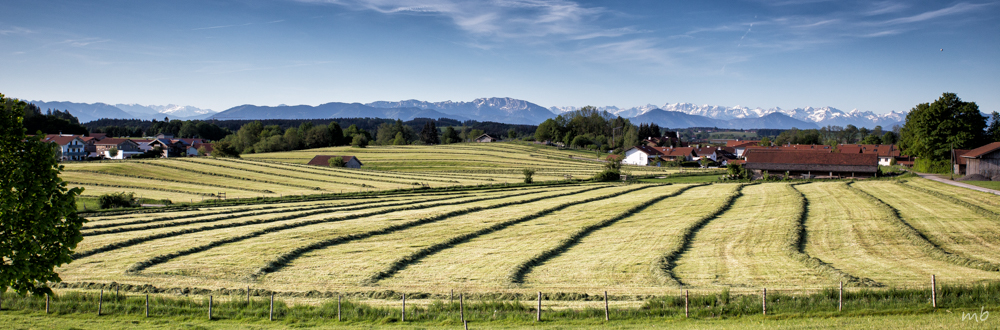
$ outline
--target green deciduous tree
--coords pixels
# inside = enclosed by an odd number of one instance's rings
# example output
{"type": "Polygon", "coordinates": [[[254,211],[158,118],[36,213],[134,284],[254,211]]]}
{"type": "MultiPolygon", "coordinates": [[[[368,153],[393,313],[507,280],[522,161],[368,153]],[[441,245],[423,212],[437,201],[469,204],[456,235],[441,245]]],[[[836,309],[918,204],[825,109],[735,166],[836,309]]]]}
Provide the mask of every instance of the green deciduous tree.
{"type": "Polygon", "coordinates": [[[941,97],[932,103],[922,103],[913,108],[907,116],[906,121],[901,131],[900,141],[900,149],[905,154],[918,157],[927,161],[949,160],[951,148],[962,149],[971,149],[981,146],[985,141],[986,118],[980,114],[978,105],[974,102],[964,102],[955,93],[944,93],[941,97]]]}
{"type": "Polygon", "coordinates": [[[1000,113],[994,111],[991,115],[991,122],[987,130],[987,135],[988,139],[994,142],[1000,142],[1000,113]]]}
{"type": "Polygon", "coordinates": [[[458,133],[453,127],[449,126],[444,129],[443,135],[444,143],[448,144],[461,142],[461,138],[460,138],[458,133]]]}
{"type": "Polygon", "coordinates": [[[54,144],[41,142],[41,136],[27,137],[23,123],[23,111],[27,104],[22,101],[5,98],[0,93],[0,174],[0,222],[0,294],[9,288],[23,294],[30,292],[37,294],[52,292],[45,283],[62,281],[54,268],[72,261],[71,255],[82,238],[80,230],[86,220],[76,215],[75,197],[82,192],[82,188],[69,188],[59,177],[62,167],[57,163],[54,144]]]}

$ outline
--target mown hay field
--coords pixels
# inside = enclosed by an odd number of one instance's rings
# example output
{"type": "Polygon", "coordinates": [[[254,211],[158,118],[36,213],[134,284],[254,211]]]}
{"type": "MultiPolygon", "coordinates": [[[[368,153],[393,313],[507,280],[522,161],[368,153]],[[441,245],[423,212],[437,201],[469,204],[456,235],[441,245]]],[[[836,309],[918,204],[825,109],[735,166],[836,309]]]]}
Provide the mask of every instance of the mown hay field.
{"type": "MultiPolygon", "coordinates": [[[[393,195],[199,208],[135,214],[94,215],[85,226],[75,261],[58,269],[67,287],[86,287],[88,283],[118,283],[179,291],[254,288],[304,296],[335,292],[378,296],[377,292],[407,292],[442,297],[453,291],[470,294],[526,297],[538,291],[563,293],[562,297],[592,297],[606,291],[614,295],[635,297],[674,294],[685,288],[694,292],[755,292],[763,288],[787,292],[814,292],[844,283],[849,288],[926,288],[932,274],[943,284],[976,284],[1000,281],[1000,261],[995,252],[1000,243],[1000,218],[997,200],[976,191],[958,190],[920,178],[904,180],[800,182],[653,184],[583,183],[425,193],[420,191],[393,195]]],[[[211,163],[219,160],[185,160],[177,162],[211,163]]],[[[235,169],[255,161],[232,162],[235,169]]]]}
{"type": "MultiPolygon", "coordinates": [[[[490,144],[460,144],[429,146],[374,146],[366,148],[336,147],[287,152],[243,155],[242,159],[194,157],[96,162],[67,162],[62,177],[73,187],[85,187],[83,195],[93,197],[115,192],[133,192],[138,197],[189,203],[218,198],[256,198],[380,191],[428,187],[432,188],[520,183],[524,180],[523,169],[534,169],[533,181],[539,182],[590,178],[604,168],[596,154],[528,144],[494,143],[490,144]],[[316,155],[354,155],[365,165],[360,169],[336,168],[306,165],[316,155]]],[[[676,173],[675,169],[626,166],[632,175],[650,175],[663,176],[676,173]]]]}

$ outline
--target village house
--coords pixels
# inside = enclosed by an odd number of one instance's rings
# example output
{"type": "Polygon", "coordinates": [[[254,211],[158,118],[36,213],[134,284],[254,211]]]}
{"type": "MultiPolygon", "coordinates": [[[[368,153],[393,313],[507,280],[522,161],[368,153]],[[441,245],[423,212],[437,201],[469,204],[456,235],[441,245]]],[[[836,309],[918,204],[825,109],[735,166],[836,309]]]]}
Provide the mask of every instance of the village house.
{"type": "Polygon", "coordinates": [[[110,138],[106,138],[94,143],[96,153],[103,158],[112,159],[126,159],[143,152],[139,147],[138,143],[128,139],[110,138]],[[118,151],[112,156],[110,152],[112,148],[118,151]]]}
{"type": "Polygon", "coordinates": [[[86,145],[80,136],[72,135],[60,135],[52,134],[45,137],[43,141],[57,144],[59,147],[57,151],[57,159],[64,161],[74,161],[85,160],[87,156],[85,148],[86,145]]]}
{"type": "Polygon", "coordinates": [[[210,156],[213,150],[213,147],[211,143],[205,143],[197,142],[199,143],[194,143],[186,148],[186,156],[199,156],[199,149],[204,148],[205,152],[205,156],[210,156]]]}
{"type": "Polygon", "coordinates": [[[162,151],[162,158],[177,157],[181,156],[186,154],[186,147],[183,146],[183,143],[176,143],[164,138],[158,138],[148,143],[149,150],[152,150],[158,147],[160,147],[162,151]]]}
{"type": "Polygon", "coordinates": [[[878,156],[873,153],[863,154],[805,151],[801,150],[750,149],[745,154],[745,168],[753,172],[755,178],[761,178],[765,172],[773,176],[782,176],[787,173],[790,177],[801,178],[865,178],[877,176],[878,170],[878,156]]]}
{"type": "Polygon", "coordinates": [[[318,155],[313,158],[306,164],[317,166],[323,166],[330,167],[330,159],[336,157],[341,157],[345,163],[345,168],[360,168],[364,165],[354,156],[344,156],[322,155],[318,155]]]}
{"type": "Polygon", "coordinates": [[[694,150],[696,148],[688,147],[650,147],[645,145],[642,145],[631,148],[625,152],[624,164],[646,166],[658,160],[669,161],[673,161],[677,160],[688,161],[693,160],[696,156],[694,150]]]}
{"type": "Polygon", "coordinates": [[[1000,177],[1000,142],[994,142],[984,146],[971,150],[959,157],[966,159],[966,175],[978,174],[989,178],[993,178],[1000,177]]]}

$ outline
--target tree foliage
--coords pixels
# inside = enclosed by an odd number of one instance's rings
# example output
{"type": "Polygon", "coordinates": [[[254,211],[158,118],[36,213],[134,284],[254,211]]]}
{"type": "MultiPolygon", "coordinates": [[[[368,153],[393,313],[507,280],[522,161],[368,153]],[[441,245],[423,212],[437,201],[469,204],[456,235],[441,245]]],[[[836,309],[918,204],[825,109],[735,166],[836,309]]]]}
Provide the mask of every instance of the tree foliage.
{"type": "Polygon", "coordinates": [[[62,168],[56,161],[54,144],[42,142],[40,136],[26,137],[22,114],[27,105],[24,101],[5,98],[0,93],[0,170],[3,174],[0,178],[0,262],[0,294],[9,288],[23,294],[30,292],[37,294],[52,292],[45,283],[62,281],[54,268],[72,261],[71,255],[82,238],[80,231],[86,220],[76,215],[75,197],[82,192],[82,188],[69,189],[59,176],[62,168]]]}
{"type": "Polygon", "coordinates": [[[535,169],[526,168],[521,171],[524,177],[524,178],[523,182],[527,184],[533,183],[533,176],[535,173],[535,169]]]}
{"type": "Polygon", "coordinates": [[[987,130],[987,137],[990,141],[995,142],[1000,142],[1000,113],[995,111],[991,113],[991,122],[987,130]]]}
{"type": "Polygon", "coordinates": [[[986,140],[985,130],[986,126],[986,118],[980,114],[978,105],[974,102],[964,102],[955,93],[944,93],[941,97],[932,103],[922,103],[913,108],[907,116],[905,124],[901,130],[900,147],[902,153],[930,161],[949,160],[951,148],[962,149],[971,149],[981,146],[986,140]]]}
{"type": "Polygon", "coordinates": [[[420,139],[423,143],[431,145],[440,144],[440,141],[437,128],[433,121],[427,121],[424,126],[420,133],[420,139]]]}

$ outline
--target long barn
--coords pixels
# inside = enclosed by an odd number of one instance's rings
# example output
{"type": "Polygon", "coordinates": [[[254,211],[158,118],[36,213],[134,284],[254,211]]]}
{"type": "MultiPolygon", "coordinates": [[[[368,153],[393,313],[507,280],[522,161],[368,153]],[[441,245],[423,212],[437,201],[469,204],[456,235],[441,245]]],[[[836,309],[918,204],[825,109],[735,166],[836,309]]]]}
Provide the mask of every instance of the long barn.
{"type": "Polygon", "coordinates": [[[746,163],[745,168],[754,172],[754,177],[761,177],[765,171],[772,176],[782,176],[787,173],[790,177],[813,178],[842,178],[846,177],[857,178],[875,177],[878,171],[878,155],[873,153],[866,154],[821,152],[809,151],[787,150],[750,149],[746,151],[746,163]]]}

